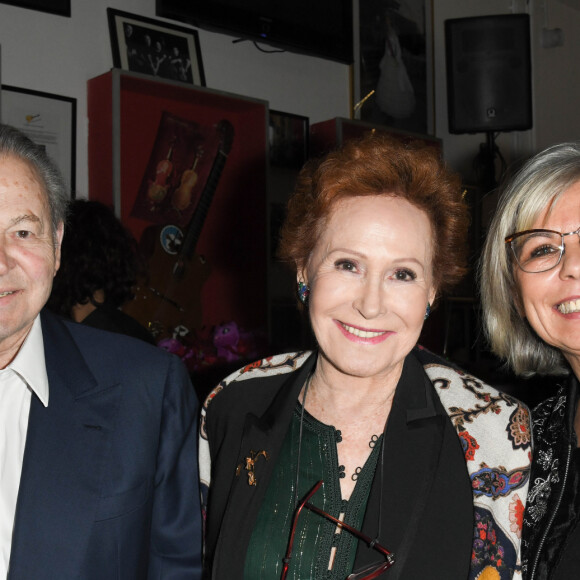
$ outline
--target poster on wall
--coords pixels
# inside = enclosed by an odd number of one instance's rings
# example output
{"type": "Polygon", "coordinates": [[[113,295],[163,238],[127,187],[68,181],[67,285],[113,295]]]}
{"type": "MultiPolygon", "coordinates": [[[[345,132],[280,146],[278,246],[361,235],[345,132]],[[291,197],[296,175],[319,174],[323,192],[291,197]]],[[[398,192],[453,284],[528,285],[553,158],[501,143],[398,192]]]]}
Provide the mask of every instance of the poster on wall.
{"type": "Polygon", "coordinates": [[[356,118],[375,124],[380,124],[418,134],[434,134],[432,50],[432,0],[359,0],[359,57],[355,64],[355,86],[356,118]]]}
{"type": "Polygon", "coordinates": [[[71,17],[71,0],[0,0],[1,3],[45,12],[68,17],[71,17]]]}
{"type": "Polygon", "coordinates": [[[286,167],[292,169],[299,170],[306,161],[308,156],[309,126],[309,118],[304,116],[269,109],[269,133],[270,161],[271,165],[278,167],[286,167]]]}
{"type": "Polygon", "coordinates": [[[180,227],[186,226],[190,221],[199,201],[200,194],[209,175],[215,155],[218,149],[218,135],[215,127],[202,125],[164,111],[161,117],[155,141],[152,147],[151,152],[131,214],[133,216],[155,224],[174,224],[180,227]]]}
{"type": "Polygon", "coordinates": [[[76,150],[76,99],[69,97],[4,85],[1,85],[1,100],[0,119],[2,123],[10,125],[18,129],[28,136],[33,142],[44,147],[47,153],[59,167],[71,196],[74,197],[76,168],[75,164],[76,150]]]}

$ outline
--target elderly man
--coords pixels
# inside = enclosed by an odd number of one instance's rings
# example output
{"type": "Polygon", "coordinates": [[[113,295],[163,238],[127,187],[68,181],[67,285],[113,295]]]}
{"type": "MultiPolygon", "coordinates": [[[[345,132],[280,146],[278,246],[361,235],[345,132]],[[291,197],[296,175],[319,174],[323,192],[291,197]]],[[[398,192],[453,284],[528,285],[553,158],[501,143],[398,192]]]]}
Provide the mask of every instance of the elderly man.
{"type": "Polygon", "coordinates": [[[0,577],[12,580],[68,580],[195,579],[200,577],[201,535],[196,447],[197,401],[185,370],[177,359],[160,349],[121,335],[115,335],[61,320],[42,310],[49,295],[54,274],[58,269],[66,206],[65,191],[58,172],[42,150],[14,128],[0,126],[0,577]]]}

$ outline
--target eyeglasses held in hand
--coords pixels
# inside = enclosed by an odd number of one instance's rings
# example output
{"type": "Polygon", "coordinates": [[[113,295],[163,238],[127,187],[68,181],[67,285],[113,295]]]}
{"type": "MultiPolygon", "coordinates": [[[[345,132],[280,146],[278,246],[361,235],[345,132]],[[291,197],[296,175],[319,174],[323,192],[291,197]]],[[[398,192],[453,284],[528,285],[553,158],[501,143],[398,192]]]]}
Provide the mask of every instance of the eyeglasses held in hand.
{"type": "Polygon", "coordinates": [[[580,236],[580,227],[576,231],[565,233],[544,229],[535,229],[527,230],[510,235],[505,238],[505,243],[509,244],[518,265],[524,272],[531,273],[539,273],[547,271],[556,267],[560,262],[565,250],[564,237],[574,235],[580,236]]]}
{"type": "Polygon", "coordinates": [[[369,547],[378,551],[385,557],[385,561],[374,564],[363,570],[351,573],[346,580],[371,580],[379,576],[393,565],[395,561],[395,556],[375,540],[336,518],[308,502],[320,488],[324,482],[321,479],[304,497],[297,506],[293,519],[289,542],[283,564],[281,580],[286,580],[292,554],[293,545],[298,519],[304,507],[309,509],[331,521],[341,528],[346,530],[359,539],[363,540],[369,547]]]}

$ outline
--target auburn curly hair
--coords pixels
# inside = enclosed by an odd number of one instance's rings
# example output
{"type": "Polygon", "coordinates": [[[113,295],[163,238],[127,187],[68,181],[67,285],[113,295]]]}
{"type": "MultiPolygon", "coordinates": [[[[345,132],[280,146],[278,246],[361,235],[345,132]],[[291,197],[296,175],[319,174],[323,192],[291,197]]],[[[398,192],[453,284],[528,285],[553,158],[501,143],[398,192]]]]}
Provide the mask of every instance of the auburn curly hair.
{"type": "Polygon", "coordinates": [[[434,284],[439,295],[454,286],[466,274],[467,238],[469,211],[463,197],[460,177],[448,169],[434,148],[418,143],[405,144],[388,136],[370,133],[360,139],[348,141],[341,148],[331,152],[321,159],[307,162],[299,174],[294,192],[288,203],[286,218],[281,230],[279,258],[298,268],[306,266],[335,204],[342,199],[361,196],[382,195],[401,197],[426,213],[431,224],[434,240],[434,257],[433,266],[434,284]]]}

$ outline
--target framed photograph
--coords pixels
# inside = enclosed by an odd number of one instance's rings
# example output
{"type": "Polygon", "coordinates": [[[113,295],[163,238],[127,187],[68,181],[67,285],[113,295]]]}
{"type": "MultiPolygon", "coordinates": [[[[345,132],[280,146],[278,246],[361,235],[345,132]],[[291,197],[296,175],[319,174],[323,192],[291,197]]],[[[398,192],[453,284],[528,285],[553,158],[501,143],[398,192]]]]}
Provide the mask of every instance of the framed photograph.
{"type": "Polygon", "coordinates": [[[71,17],[71,0],[0,0],[1,3],[46,12],[67,17],[71,17]]]}
{"type": "Polygon", "coordinates": [[[61,171],[72,198],[75,196],[76,162],[76,99],[55,94],[2,85],[1,90],[1,103],[0,118],[2,123],[10,125],[25,133],[33,142],[44,147],[48,155],[54,160],[61,171]]]}
{"type": "Polygon", "coordinates": [[[168,24],[164,22],[124,12],[111,8],[107,8],[114,67],[199,86],[206,86],[200,49],[198,32],[193,29],[168,24]]]}
{"type": "Polygon", "coordinates": [[[285,167],[299,170],[308,158],[309,126],[309,118],[302,116],[274,110],[269,110],[269,130],[270,164],[277,167],[285,167]]]}
{"type": "Polygon", "coordinates": [[[353,4],[358,12],[359,29],[355,31],[354,117],[361,120],[419,134],[434,134],[433,40],[433,0],[375,0],[371,1],[359,0],[353,4]]]}

